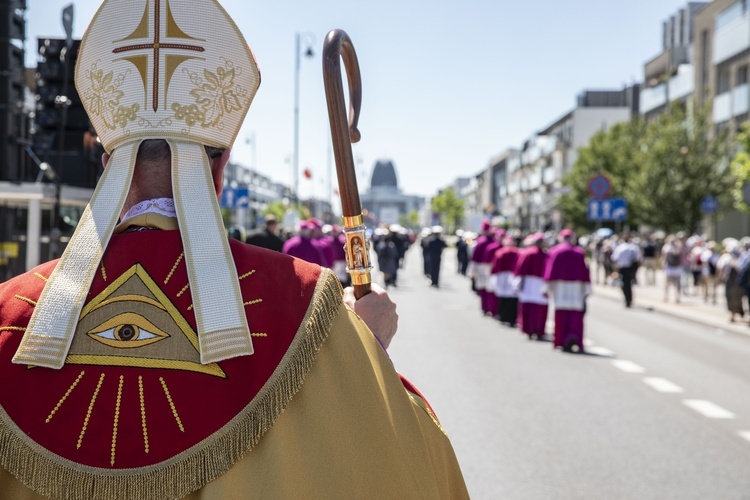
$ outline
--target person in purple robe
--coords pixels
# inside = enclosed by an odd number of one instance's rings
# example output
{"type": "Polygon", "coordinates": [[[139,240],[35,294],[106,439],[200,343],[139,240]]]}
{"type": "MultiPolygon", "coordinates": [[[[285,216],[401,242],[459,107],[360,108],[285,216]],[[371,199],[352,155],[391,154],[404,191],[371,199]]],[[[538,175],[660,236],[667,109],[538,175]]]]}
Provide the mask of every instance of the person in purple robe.
{"type": "Polygon", "coordinates": [[[583,249],[574,244],[575,236],[571,230],[565,228],[559,235],[559,243],[550,250],[543,277],[544,281],[545,291],[552,299],[555,311],[554,348],[562,347],[565,352],[571,352],[573,347],[577,347],[578,352],[584,352],[583,339],[585,304],[586,297],[591,294],[590,274],[586,263],[583,249]]]}
{"type": "Polygon", "coordinates": [[[486,289],[488,280],[490,275],[490,263],[484,259],[487,247],[495,240],[492,231],[489,221],[483,221],[481,227],[481,233],[477,238],[471,257],[471,268],[470,275],[472,279],[472,289],[476,291],[481,300],[481,306],[483,314],[492,314],[486,296],[488,293],[486,289]]]}
{"type": "Polygon", "coordinates": [[[499,319],[501,323],[515,327],[517,320],[517,306],[518,302],[517,291],[513,285],[513,281],[515,277],[515,270],[519,254],[519,250],[516,246],[515,241],[512,237],[505,237],[502,242],[502,245],[495,251],[491,265],[490,289],[496,297],[499,319]]]}
{"type": "Polygon", "coordinates": [[[491,285],[490,280],[492,273],[492,262],[496,251],[503,247],[502,242],[505,235],[505,230],[501,229],[495,229],[493,233],[493,240],[486,246],[482,261],[489,267],[489,272],[490,278],[488,278],[483,297],[485,302],[484,303],[483,310],[486,306],[488,316],[496,317],[498,314],[498,300],[491,285]]]}
{"type": "Polygon", "coordinates": [[[283,245],[282,253],[296,257],[312,263],[318,264],[322,266],[326,266],[326,259],[320,247],[313,242],[313,234],[315,230],[315,226],[309,221],[302,221],[300,224],[299,234],[287,240],[283,245]]]}
{"type": "Polygon", "coordinates": [[[530,340],[533,336],[540,340],[545,339],[545,331],[548,312],[548,298],[543,292],[544,283],[543,278],[548,255],[545,249],[544,235],[540,233],[535,233],[528,238],[528,246],[521,251],[515,271],[515,284],[518,291],[518,321],[521,331],[529,336],[530,340]]]}

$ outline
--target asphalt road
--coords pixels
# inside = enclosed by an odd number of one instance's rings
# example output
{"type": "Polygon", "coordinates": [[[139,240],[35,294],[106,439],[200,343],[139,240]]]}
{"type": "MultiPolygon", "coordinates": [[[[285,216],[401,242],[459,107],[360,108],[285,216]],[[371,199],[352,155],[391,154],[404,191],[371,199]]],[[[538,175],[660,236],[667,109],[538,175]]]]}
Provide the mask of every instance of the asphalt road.
{"type": "Polygon", "coordinates": [[[553,350],[550,342],[530,341],[518,332],[480,314],[478,298],[470,292],[468,279],[455,273],[455,255],[450,249],[444,253],[440,289],[431,288],[422,275],[420,248],[413,248],[407,255],[405,268],[400,271],[398,287],[388,290],[398,305],[401,326],[389,352],[397,368],[426,395],[452,440],[472,499],[750,499],[750,338],[636,308],[626,310],[620,302],[596,296],[590,298],[586,324],[587,354],[567,354],[553,350]]]}

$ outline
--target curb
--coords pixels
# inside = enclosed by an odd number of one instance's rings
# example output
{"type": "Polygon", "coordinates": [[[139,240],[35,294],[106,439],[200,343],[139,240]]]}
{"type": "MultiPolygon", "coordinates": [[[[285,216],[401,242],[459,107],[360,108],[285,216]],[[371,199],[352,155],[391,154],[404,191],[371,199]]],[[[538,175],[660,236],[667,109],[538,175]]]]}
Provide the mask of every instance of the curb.
{"type": "MultiPolygon", "coordinates": [[[[683,315],[668,309],[663,308],[649,300],[639,300],[633,307],[643,309],[652,312],[708,327],[743,336],[750,337],[750,325],[743,329],[739,328],[728,322],[724,324],[709,320],[705,320],[697,317],[683,315]]],[[[611,294],[601,290],[601,285],[592,287],[593,293],[595,296],[622,303],[624,299],[621,294],[611,294]]]]}

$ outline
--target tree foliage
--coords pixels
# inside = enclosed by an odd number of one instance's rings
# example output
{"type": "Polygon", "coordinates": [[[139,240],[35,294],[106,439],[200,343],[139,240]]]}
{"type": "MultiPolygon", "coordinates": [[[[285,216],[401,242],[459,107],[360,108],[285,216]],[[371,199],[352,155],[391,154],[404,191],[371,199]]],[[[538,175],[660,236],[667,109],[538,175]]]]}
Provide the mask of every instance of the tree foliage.
{"type": "Polygon", "coordinates": [[[628,202],[628,223],[632,226],[644,224],[670,231],[683,230],[696,231],[702,219],[701,202],[705,196],[715,196],[719,202],[719,211],[727,211],[733,204],[731,192],[736,179],[727,163],[727,135],[721,132],[709,140],[711,123],[708,116],[708,109],[675,104],[647,124],[637,118],[629,122],[616,124],[608,130],[596,133],[588,145],[579,150],[579,156],[570,174],[565,178],[564,183],[571,187],[571,192],[562,199],[562,211],[567,220],[577,226],[591,228],[594,224],[586,219],[587,181],[595,172],[607,175],[612,183],[612,196],[623,196],[628,202]]]}
{"type": "Polygon", "coordinates": [[[431,199],[431,210],[435,213],[439,214],[441,223],[446,229],[448,233],[453,233],[462,220],[464,209],[464,200],[460,199],[452,188],[447,188],[431,199]]]}
{"type": "Polygon", "coordinates": [[[669,231],[684,230],[695,232],[704,216],[701,210],[701,201],[707,196],[713,196],[719,201],[720,211],[726,211],[734,205],[731,193],[734,184],[734,176],[728,167],[727,133],[722,131],[709,141],[711,124],[707,108],[696,108],[690,114],[681,106],[673,106],[649,125],[643,142],[639,176],[634,184],[634,194],[638,199],[639,215],[645,223],[669,231]]]}
{"type": "Polygon", "coordinates": [[[417,210],[413,210],[405,214],[399,214],[399,224],[404,227],[412,229],[417,229],[419,226],[419,214],[417,210]]]}
{"type": "Polygon", "coordinates": [[[732,171],[735,176],[735,185],[733,191],[733,195],[735,207],[745,212],[750,212],[750,206],[745,200],[743,191],[750,182],[750,125],[746,122],[743,126],[741,131],[737,136],[737,140],[736,144],[738,149],[732,161],[731,166],[732,171]]]}

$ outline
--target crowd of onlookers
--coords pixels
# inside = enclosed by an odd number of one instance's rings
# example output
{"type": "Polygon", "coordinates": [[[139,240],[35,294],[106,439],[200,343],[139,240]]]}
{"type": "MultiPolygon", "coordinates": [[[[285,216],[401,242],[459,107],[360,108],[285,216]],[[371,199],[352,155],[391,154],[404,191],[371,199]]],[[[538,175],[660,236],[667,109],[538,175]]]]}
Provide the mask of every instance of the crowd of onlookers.
{"type": "Polygon", "coordinates": [[[599,235],[595,233],[588,238],[585,244],[590,261],[593,282],[598,283],[625,286],[630,284],[627,276],[620,272],[623,263],[618,261],[618,256],[628,244],[634,249],[634,266],[637,270],[632,277],[632,282],[642,286],[663,286],[663,300],[680,303],[683,296],[701,297],[705,303],[718,304],[722,296],[732,322],[744,316],[747,310],[745,295],[750,301],[750,236],[741,239],[727,238],[720,241],[713,241],[699,235],[680,233],[666,235],[662,233],[648,234],[599,235]],[[657,281],[657,272],[663,273],[662,284],[657,281]]]}

